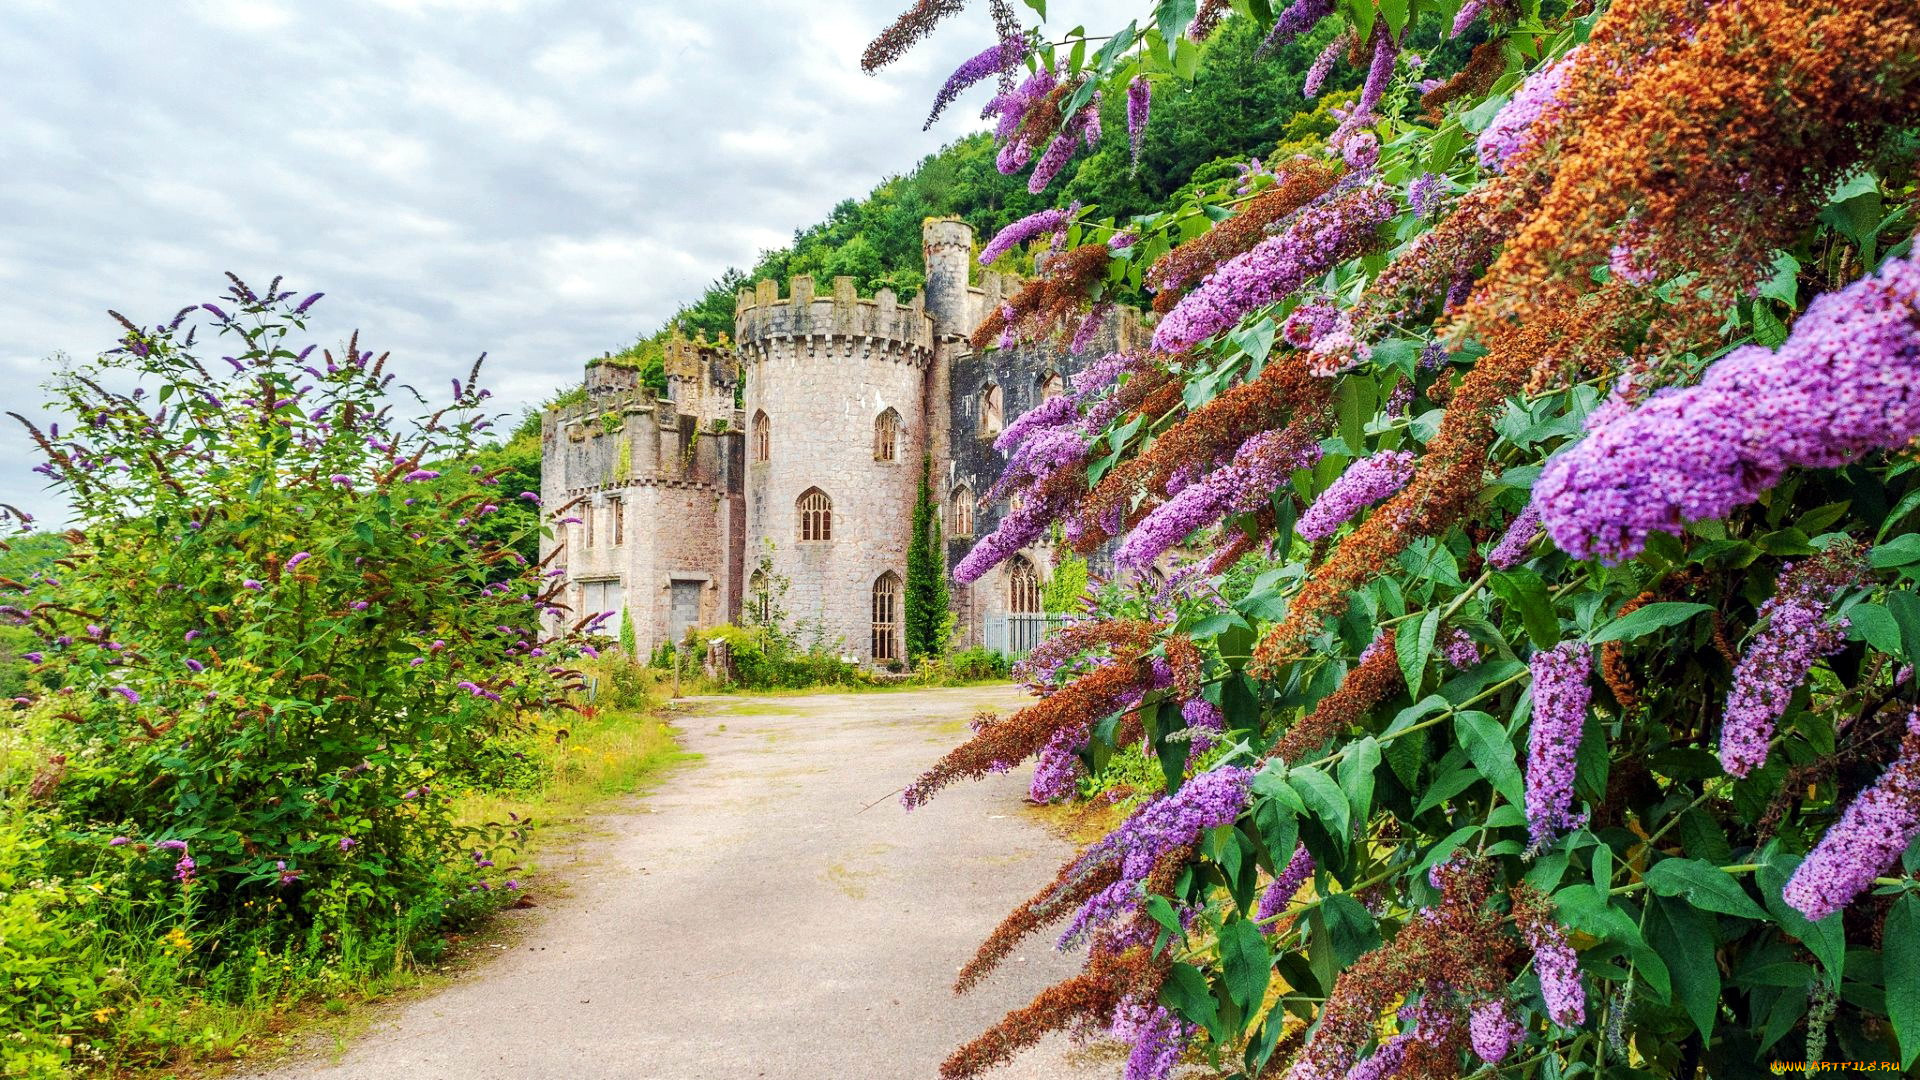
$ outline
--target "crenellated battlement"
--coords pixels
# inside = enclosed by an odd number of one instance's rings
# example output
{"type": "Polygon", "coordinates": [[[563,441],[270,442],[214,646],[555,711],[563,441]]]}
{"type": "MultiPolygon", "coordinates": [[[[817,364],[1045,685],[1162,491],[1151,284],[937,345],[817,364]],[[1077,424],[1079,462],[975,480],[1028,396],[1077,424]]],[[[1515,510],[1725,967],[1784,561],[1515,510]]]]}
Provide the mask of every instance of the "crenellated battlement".
{"type": "Polygon", "coordinates": [[[885,354],[917,365],[931,358],[935,326],[924,308],[924,296],[916,296],[908,305],[900,305],[892,289],[882,288],[872,299],[858,297],[852,277],[835,277],[831,293],[817,295],[812,277],[802,275],[791,279],[788,296],[782,297],[777,283],[763,279],[752,289],[742,289],[736,298],[735,333],[740,354],[748,364],[764,358],[776,342],[789,342],[810,351],[844,351],[866,355],[885,354]]]}

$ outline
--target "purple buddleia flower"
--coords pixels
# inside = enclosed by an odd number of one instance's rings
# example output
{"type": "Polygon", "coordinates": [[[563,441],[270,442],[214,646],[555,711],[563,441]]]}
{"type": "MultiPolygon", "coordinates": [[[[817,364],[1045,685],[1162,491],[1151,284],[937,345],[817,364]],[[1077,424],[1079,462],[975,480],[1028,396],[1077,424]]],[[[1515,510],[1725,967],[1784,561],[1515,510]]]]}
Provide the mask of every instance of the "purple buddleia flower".
{"type": "Polygon", "coordinates": [[[1422,172],[1408,186],[1408,205],[1418,217],[1424,220],[1432,220],[1446,195],[1446,180],[1440,173],[1422,172]]]}
{"type": "Polygon", "coordinates": [[[1107,836],[1088,849],[1079,860],[1084,869],[1115,859],[1121,871],[1117,880],[1087,901],[1078,912],[1060,941],[1064,949],[1086,934],[1138,909],[1141,887],[1163,857],[1193,843],[1204,831],[1233,823],[1246,806],[1253,769],[1226,767],[1195,775],[1174,792],[1146,803],[1107,836]]]}
{"type": "Polygon", "coordinates": [[[1778,578],[1775,595],[1763,604],[1758,614],[1762,627],[1736,668],[1727,700],[1719,750],[1722,766],[1729,775],[1743,778],[1766,761],[1769,742],[1796,689],[1805,681],[1815,662],[1838,652],[1846,644],[1846,620],[1829,624],[1825,614],[1840,589],[1859,580],[1861,570],[1854,545],[1837,545],[1827,555],[1799,565],[1788,564],[1778,578]]]}
{"type": "Polygon", "coordinates": [[[1920,833],[1920,708],[1910,711],[1897,759],[1871,786],[1855,798],[1793,874],[1783,890],[1783,899],[1810,920],[1819,921],[1840,911],[1871,886],[1874,879],[1888,872],[1920,833]]]}
{"type": "Polygon", "coordinates": [[[1029,437],[1041,431],[1073,424],[1078,421],[1079,415],[1071,398],[1061,395],[1046,400],[1034,408],[1022,414],[1006,427],[994,441],[994,448],[1003,453],[1011,452],[1029,437]]]}
{"type": "Polygon", "coordinates": [[[1071,797],[1077,789],[1078,782],[1086,773],[1079,753],[1087,741],[1088,733],[1084,727],[1069,727],[1056,732],[1038,755],[1029,788],[1029,798],[1038,803],[1053,803],[1071,797]]]}
{"type": "Polygon", "coordinates": [[[1329,145],[1341,149],[1376,119],[1375,111],[1391,79],[1399,49],[1389,28],[1383,20],[1376,23],[1373,38],[1371,63],[1359,97],[1352,110],[1329,138],[1329,145]]]}
{"type": "MultiPolygon", "coordinates": [[[[1305,98],[1312,99],[1318,97],[1337,59],[1349,46],[1352,40],[1351,30],[1337,36],[1327,45],[1310,66],[1304,79],[1302,91],[1305,98]]],[[[1298,0],[1300,4],[1309,0],[1298,0]]]]}
{"type": "Polygon", "coordinates": [[[45,661],[44,654],[37,651],[29,652],[23,654],[23,658],[33,664],[39,664],[45,661]]]}
{"type": "Polygon", "coordinates": [[[123,836],[116,836],[109,841],[109,846],[114,847],[119,847],[126,846],[131,843],[130,838],[123,836]]]}
{"type": "Polygon", "coordinates": [[[224,322],[230,322],[231,318],[226,312],[219,307],[211,303],[206,303],[201,305],[203,309],[211,313],[224,322]]]}
{"type": "Polygon", "coordinates": [[[1534,953],[1534,968],[1539,980],[1541,993],[1552,1021],[1563,1028],[1574,1028],[1586,1022],[1585,989],[1579,972],[1577,955],[1568,943],[1563,930],[1551,921],[1530,919],[1519,922],[1522,935],[1534,953]]]}
{"type": "Polygon", "coordinates": [[[303,314],[325,295],[323,292],[316,292],[307,297],[293,310],[292,314],[297,315],[303,314]]]}
{"type": "Polygon", "coordinates": [[[997,233],[983,248],[978,258],[981,266],[988,266],[1018,246],[1044,234],[1053,233],[1063,230],[1079,214],[1080,204],[1076,202],[1067,207],[1045,210],[1029,215],[1011,223],[997,233]]]}
{"type": "Polygon", "coordinates": [[[998,117],[994,137],[1001,147],[996,157],[996,168],[1003,174],[1013,174],[1031,160],[1036,148],[1021,131],[1023,121],[1030,110],[1041,104],[1058,84],[1058,77],[1052,69],[1043,65],[1030,74],[1018,87],[995,97],[983,110],[982,117],[998,117]]]}
{"type": "Polygon", "coordinates": [[[1534,491],[1544,521],[1556,544],[1573,556],[1615,562],[1635,557],[1653,532],[1680,533],[1687,522],[1719,519],[1757,499],[1791,468],[1833,468],[1854,462],[1873,450],[1902,447],[1920,433],[1920,265],[1893,258],[1875,275],[1814,299],[1778,351],[1750,344],[1715,361],[1697,386],[1658,391],[1636,408],[1599,408],[1589,417],[1587,437],[1550,458],[1534,491]]]}
{"type": "Polygon", "coordinates": [[[1609,269],[1614,277],[1630,285],[1642,286],[1652,283],[1658,276],[1658,272],[1646,250],[1631,243],[1623,241],[1612,245],[1609,255],[1609,269]]]}
{"type": "Polygon", "coordinates": [[[1132,164],[1137,167],[1142,149],[1144,136],[1150,119],[1151,103],[1151,85],[1144,74],[1139,74],[1129,83],[1126,93],[1126,118],[1132,164]]]}
{"type": "Polygon", "coordinates": [[[1495,172],[1502,172],[1512,160],[1544,138],[1552,126],[1551,113],[1559,108],[1569,75],[1581,48],[1576,46],[1557,61],[1530,74],[1477,138],[1478,158],[1484,167],[1495,172]]]}
{"type": "Polygon", "coordinates": [[[1299,519],[1295,532],[1302,538],[1313,543],[1328,538],[1343,524],[1362,509],[1387,499],[1404,487],[1413,476],[1414,454],[1410,451],[1383,451],[1367,458],[1353,462],[1313,503],[1299,519]]]}
{"type": "Polygon", "coordinates": [[[302,551],[295,554],[288,559],[285,565],[285,569],[292,570],[311,557],[311,553],[306,551],[302,551]]]}
{"type": "Polygon", "coordinates": [[[123,685],[111,687],[111,692],[119,694],[130,704],[140,704],[141,697],[136,691],[129,687],[123,685]]]}
{"type": "Polygon", "coordinates": [[[1341,149],[1342,158],[1348,166],[1355,170],[1371,169],[1378,162],[1380,150],[1379,138],[1371,132],[1363,131],[1355,134],[1347,139],[1341,149]]]}
{"type": "Polygon", "coordinates": [[[1447,664],[1459,670],[1466,670],[1478,665],[1482,657],[1479,647],[1471,635],[1464,629],[1456,627],[1448,631],[1442,647],[1442,655],[1447,664]]]}
{"type": "Polygon", "coordinates": [[[343,853],[350,852],[353,848],[358,846],[359,841],[351,837],[342,837],[338,843],[339,850],[343,853]]]}
{"type": "Polygon", "coordinates": [[[184,885],[191,884],[195,879],[197,868],[197,863],[191,856],[183,853],[175,865],[174,879],[184,885]]]}
{"type": "Polygon", "coordinates": [[[1449,33],[1449,37],[1457,37],[1466,32],[1473,22],[1481,13],[1488,0],[1467,0],[1457,12],[1449,33]]]}
{"type": "Polygon", "coordinates": [[[938,94],[923,129],[930,129],[945,109],[967,89],[993,76],[1009,71],[1025,57],[1027,46],[1024,37],[998,42],[965,62],[953,72],[938,94]]]}
{"type": "Polygon", "coordinates": [[[1275,18],[1274,24],[1257,51],[1263,53],[1286,46],[1300,35],[1309,31],[1331,12],[1334,6],[1333,0],[1296,0],[1275,18]]]}
{"type": "Polygon", "coordinates": [[[1469,1024],[1470,1041],[1475,1054],[1489,1064],[1497,1063],[1506,1058],[1525,1036],[1525,1029],[1514,1016],[1511,1004],[1507,999],[1501,998],[1483,1001],[1472,1008],[1469,1024]]]}
{"type": "Polygon", "coordinates": [[[1533,849],[1544,849],[1561,833],[1582,827],[1585,817],[1572,811],[1575,760],[1591,695],[1588,683],[1592,662],[1588,647],[1582,642],[1565,642],[1552,649],[1535,652],[1529,664],[1532,684],[1532,715],[1526,783],[1526,811],[1533,849]]]}
{"type": "Polygon", "coordinates": [[[1494,569],[1504,570],[1513,568],[1525,560],[1526,553],[1540,529],[1541,515],[1536,503],[1529,502],[1513,520],[1506,531],[1487,556],[1487,564],[1494,569]]]}
{"type": "Polygon", "coordinates": [[[1193,532],[1217,522],[1230,514],[1246,512],[1264,503],[1292,471],[1314,464],[1320,453],[1317,443],[1295,448],[1284,437],[1284,430],[1263,432],[1243,442],[1231,463],[1180,489],[1178,493],[1154,509],[1133,528],[1115,552],[1116,564],[1142,570],[1193,532]]]}
{"type": "Polygon", "coordinates": [[[276,870],[278,874],[278,886],[284,888],[294,883],[299,879],[303,872],[298,869],[289,869],[285,860],[276,860],[276,870]]]}
{"type": "Polygon", "coordinates": [[[196,674],[204,672],[204,663],[192,658],[185,658],[183,662],[186,667],[192,672],[196,674]]]}
{"type": "Polygon", "coordinates": [[[1030,194],[1038,194],[1045,191],[1071,157],[1076,146],[1083,138],[1097,138],[1099,96],[1096,92],[1092,101],[1065,121],[1034,165],[1029,177],[1028,188],[1030,194]]]}
{"type": "Polygon", "coordinates": [[[1384,186],[1349,178],[1283,220],[1272,235],[1249,250],[1221,264],[1164,316],[1154,333],[1154,348],[1166,353],[1179,353],[1207,338],[1231,328],[1252,311],[1285,298],[1336,265],[1374,246],[1377,227],[1392,216],[1395,205],[1384,186]]]}
{"type": "Polygon", "coordinates": [[[416,469],[405,475],[402,479],[407,482],[419,482],[438,478],[441,474],[437,471],[426,469],[416,469]]]}
{"type": "Polygon", "coordinates": [[[1181,709],[1182,721],[1192,733],[1188,756],[1189,765],[1193,763],[1216,744],[1218,735],[1226,730],[1226,717],[1219,706],[1203,698],[1193,698],[1183,703],[1181,709]]]}
{"type": "Polygon", "coordinates": [[[1163,1005],[1129,996],[1117,1007],[1110,1032],[1115,1039],[1133,1044],[1123,1074],[1124,1080],[1168,1080],[1195,1029],[1163,1005]]]}
{"type": "Polygon", "coordinates": [[[1277,929],[1277,925],[1269,920],[1282,913],[1315,870],[1315,861],[1304,845],[1297,845],[1290,859],[1259,898],[1254,919],[1262,924],[1263,931],[1270,934],[1277,929]]]}
{"type": "Polygon", "coordinates": [[[1297,349],[1310,349],[1324,336],[1340,324],[1342,312],[1337,305],[1326,301],[1316,301],[1300,305],[1289,314],[1282,324],[1281,335],[1286,342],[1297,349]]]}
{"type": "Polygon", "coordinates": [[[1095,338],[1106,322],[1114,307],[1111,303],[1102,301],[1093,305],[1081,320],[1068,346],[1069,353],[1076,355],[1084,353],[1092,347],[1095,338]]]}
{"type": "MultiPolygon", "coordinates": [[[[1415,1043],[1422,1043],[1429,1047],[1440,1047],[1448,1042],[1456,1021],[1445,999],[1447,995],[1442,988],[1429,984],[1416,1004],[1401,1007],[1400,1018],[1408,1025],[1402,1032],[1384,1040],[1371,1055],[1346,1071],[1347,1080],[1381,1080],[1398,1075],[1415,1043]]],[[[1313,1074],[1297,1067],[1290,1077],[1301,1080],[1313,1074]]]]}

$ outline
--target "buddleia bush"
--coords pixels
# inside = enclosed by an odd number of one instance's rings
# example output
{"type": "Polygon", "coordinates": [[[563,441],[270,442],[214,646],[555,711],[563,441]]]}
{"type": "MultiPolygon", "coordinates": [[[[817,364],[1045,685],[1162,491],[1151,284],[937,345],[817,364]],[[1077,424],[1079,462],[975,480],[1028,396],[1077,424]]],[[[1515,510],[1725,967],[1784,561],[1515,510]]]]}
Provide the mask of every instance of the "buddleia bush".
{"type": "Polygon", "coordinates": [[[207,923],[309,922],[320,901],[382,918],[416,902],[488,887],[494,846],[512,841],[505,827],[456,822],[450,800],[463,786],[498,771],[511,741],[557,709],[578,678],[569,663],[595,629],[556,606],[551,574],[514,552],[516,541],[480,527],[512,500],[538,501],[468,464],[490,424],[475,371],[434,408],[354,336],[335,350],[300,341],[319,294],[297,299],[276,280],[262,293],[235,279],[226,295],[155,324],[120,318],[118,347],[54,376],[52,408],[63,420],[31,434],[46,459],[38,468],[70,505],[74,524],[56,593],[11,609],[38,637],[36,678],[57,690],[18,703],[54,715],[63,764],[41,794],[61,805],[70,859],[89,867],[108,846],[139,850],[149,891],[170,897],[184,890],[207,923]]]}
{"type": "MultiPolygon", "coordinates": [[[[1092,363],[1064,397],[1009,426],[1002,496],[1014,507],[955,569],[963,583],[1055,531],[1076,554],[1104,551],[1131,570],[1183,562],[1173,607],[1102,605],[1028,658],[1040,700],[978,731],[907,789],[911,807],[953,782],[1034,758],[1037,796],[1090,789],[1130,746],[1158,761],[1167,785],[1002,922],[959,979],[970,990],[1023,938],[1059,924],[1087,966],[954,1053],[943,1076],[982,1074],[1052,1030],[1105,1031],[1130,1043],[1129,1080],[1166,1077],[1184,1057],[1238,1077],[1742,1076],[1777,1060],[1855,1060],[1909,1068],[1920,1054],[1920,597],[1913,439],[1920,434],[1920,267],[1910,260],[1920,82],[1920,9],[1907,2],[1296,0],[1290,4],[1161,1],[1148,19],[1088,35],[1026,29],[998,2],[999,41],[954,75],[939,101],[991,79],[1002,167],[1044,191],[1088,143],[1140,135],[1158,99],[1178,92],[1220,19],[1252,18],[1275,51],[1320,27],[1308,96],[1343,62],[1365,72],[1324,147],[1248,168],[1160,212],[1117,221],[1075,204],[1015,222],[982,256],[1033,248],[1039,273],[975,332],[978,347],[1075,338],[1127,290],[1154,293],[1151,346],[1092,363]],[[1456,68],[1428,64],[1414,49],[1454,36],[1473,46],[1456,68]],[[1124,93],[1129,132],[1102,134],[1098,100],[1124,93]]],[[[918,4],[866,54],[882,65],[964,4],[918,4]]]]}

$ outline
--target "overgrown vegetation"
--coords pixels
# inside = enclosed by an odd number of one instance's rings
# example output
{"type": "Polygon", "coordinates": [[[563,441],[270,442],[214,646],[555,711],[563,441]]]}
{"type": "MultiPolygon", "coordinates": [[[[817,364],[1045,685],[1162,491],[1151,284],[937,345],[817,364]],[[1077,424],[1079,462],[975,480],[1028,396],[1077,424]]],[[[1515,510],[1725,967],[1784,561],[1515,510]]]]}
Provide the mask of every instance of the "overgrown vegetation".
{"type": "Polygon", "coordinates": [[[462,379],[449,403],[399,423],[387,398],[396,376],[355,338],[338,354],[296,341],[317,295],[297,303],[275,283],[259,294],[236,279],[228,295],[151,327],[124,320],[121,346],[56,378],[53,389],[63,425],[32,433],[78,524],[61,546],[29,536],[8,552],[16,601],[2,612],[35,638],[8,728],[0,777],[0,986],[0,1062],[8,1076],[159,1063],[178,1053],[228,1055],[289,1002],[355,994],[439,956],[445,933],[511,898],[531,821],[469,814],[484,793],[517,792],[532,805],[618,787],[668,759],[670,745],[656,724],[634,715],[645,695],[628,692],[617,717],[581,704],[587,685],[573,658],[605,640],[595,627],[560,618],[543,571],[520,553],[525,537],[488,527],[505,506],[537,498],[483,446],[485,391],[462,379]],[[196,342],[202,330],[229,356],[209,366],[196,342]],[[567,747],[593,746],[599,762],[577,762],[567,747]]]}
{"type": "MultiPolygon", "coordinates": [[[[1911,258],[1920,152],[1920,9],[1907,2],[1660,1],[1160,2],[1144,20],[1086,31],[1023,31],[999,8],[1001,38],[952,78],[941,100],[997,74],[998,164],[1040,191],[1186,117],[1170,108],[1214,38],[1238,33],[1325,71],[1365,73],[1318,146],[1136,209],[1115,199],[1015,221],[991,248],[1036,252],[1039,278],[976,331],[974,344],[1060,340],[1100,306],[1148,292],[1159,315],[1150,348],[1095,364],[1067,400],[1026,421],[1008,467],[1018,505],[955,571],[966,582],[1049,534],[1136,572],[1182,558],[1157,607],[1109,593],[1024,661],[1040,701],[977,729],[906,791],[912,808],[950,784],[1033,759],[1036,799],[1114,796],[1133,809],[992,933],[956,984],[970,990],[1025,937],[1060,921],[1087,965],[951,1055],[944,1077],[980,1076],[1053,1030],[1108,1031],[1131,1044],[1128,1080],[1165,1080],[1184,1059],[1234,1078],[1741,1076],[1779,1063],[1847,1060],[1909,1071],[1920,1057],[1920,613],[1914,441],[1920,434],[1920,269],[1911,258]]],[[[871,45],[868,65],[886,63],[963,5],[915,5],[871,45]]]]}

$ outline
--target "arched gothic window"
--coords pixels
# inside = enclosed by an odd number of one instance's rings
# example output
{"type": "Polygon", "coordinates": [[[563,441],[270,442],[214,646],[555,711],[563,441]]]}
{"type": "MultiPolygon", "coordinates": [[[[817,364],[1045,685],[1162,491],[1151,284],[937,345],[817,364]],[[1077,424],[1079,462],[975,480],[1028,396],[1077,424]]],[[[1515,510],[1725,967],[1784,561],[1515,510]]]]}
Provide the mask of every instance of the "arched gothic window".
{"type": "Polygon", "coordinates": [[[874,582],[872,596],[871,656],[877,662],[901,660],[899,641],[901,618],[901,577],[892,571],[887,571],[874,582]]]}
{"type": "Polygon", "coordinates": [[[751,433],[752,445],[752,460],[757,463],[770,461],[770,421],[765,411],[756,411],[752,421],[751,433]]]}
{"type": "Polygon", "coordinates": [[[997,436],[1004,428],[1004,409],[1001,389],[997,384],[988,383],[980,393],[979,434],[984,437],[997,436]]]}
{"type": "Polygon", "coordinates": [[[1042,611],[1040,578],[1033,564],[1023,556],[1015,556],[1009,563],[1009,610],[1015,614],[1036,614],[1042,611]]]}
{"type": "Polygon", "coordinates": [[[1065,392],[1065,383],[1061,375],[1054,371],[1047,371],[1038,379],[1039,398],[1042,403],[1051,399],[1062,396],[1065,392]]]}
{"type": "Polygon", "coordinates": [[[949,498],[948,519],[948,532],[950,536],[958,538],[972,537],[974,529],[973,519],[975,504],[975,498],[970,488],[965,483],[953,488],[949,498]]]}
{"type": "Polygon", "coordinates": [[[804,541],[827,541],[832,539],[832,514],[830,497],[817,488],[810,488],[800,496],[797,505],[799,524],[799,540],[804,541]]]}
{"type": "Polygon", "coordinates": [[[897,461],[901,421],[900,413],[890,407],[881,412],[875,420],[874,429],[874,458],[878,461],[897,461]]]}

